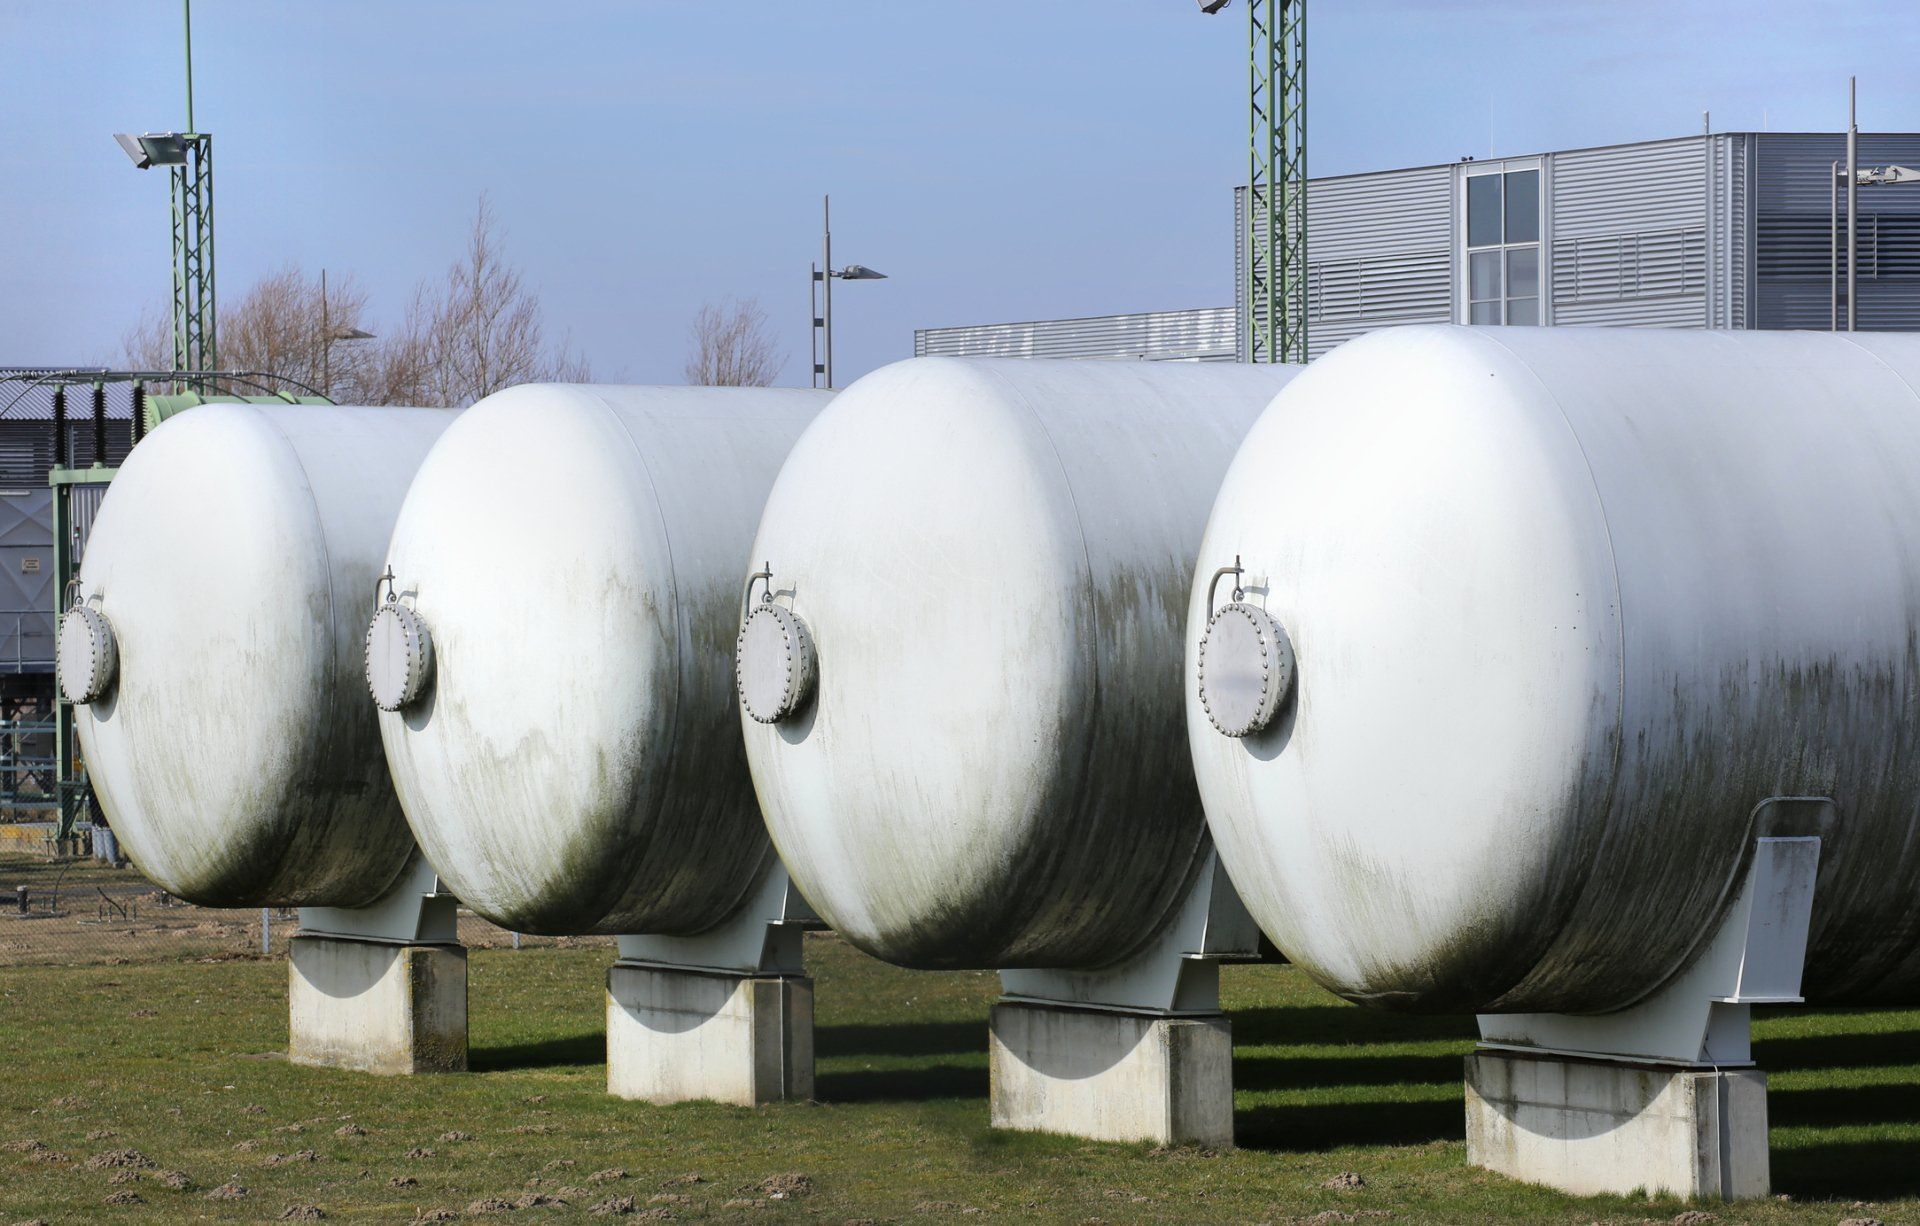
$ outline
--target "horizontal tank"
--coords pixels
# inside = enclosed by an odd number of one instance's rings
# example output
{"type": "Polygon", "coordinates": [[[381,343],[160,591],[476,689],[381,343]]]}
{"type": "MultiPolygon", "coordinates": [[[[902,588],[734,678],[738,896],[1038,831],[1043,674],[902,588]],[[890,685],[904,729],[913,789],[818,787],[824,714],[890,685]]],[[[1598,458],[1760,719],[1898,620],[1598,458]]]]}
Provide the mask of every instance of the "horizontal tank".
{"type": "Polygon", "coordinates": [[[1187,720],[1199,781],[1222,860],[1262,929],[1316,980],[1352,1000],[1412,1011],[1604,1012],[1636,1003],[1681,969],[1715,928],[1760,834],[1818,834],[1823,839],[1803,988],[1810,1001],[1909,1001],[1920,991],[1920,562],[1920,335],[1421,327],[1380,331],[1335,350],[1286,388],[1248,436],[1221,487],[1199,556],[1188,624],[1187,720]],[[1755,808],[1770,797],[1833,797],[1839,822],[1826,830],[1760,830],[1755,808]]]}
{"type": "Polygon", "coordinates": [[[1292,371],[1268,366],[922,358],[887,366],[846,388],[797,443],[770,495],[751,557],[770,572],[742,627],[740,673],[748,759],[773,840],[802,893],[827,922],[864,951],[916,967],[1098,967],[1123,959],[1154,936],[1183,895],[1209,846],[1180,723],[1181,628],[1192,561],[1213,492],[1242,434],[1292,371]]]}
{"type": "Polygon", "coordinates": [[[387,540],[409,480],[453,413],[444,410],[211,403],[170,418],[133,449],[106,492],[88,540],[77,587],[85,605],[62,618],[59,668],[89,778],[121,846],[144,874],[173,895],[206,906],[297,905],[358,906],[377,899],[406,866],[413,844],[387,776],[376,724],[362,684],[362,638],[387,540]]]}
{"type": "Polygon", "coordinates": [[[449,888],[476,912],[514,931],[551,934],[700,932],[728,917],[771,859],[735,724],[732,660],[749,545],[767,492],[789,447],[831,394],[804,390],[531,385],[493,394],[469,410],[431,452],[404,503],[388,554],[396,599],[374,624],[368,665],[393,780],[420,845],[449,888]]]}

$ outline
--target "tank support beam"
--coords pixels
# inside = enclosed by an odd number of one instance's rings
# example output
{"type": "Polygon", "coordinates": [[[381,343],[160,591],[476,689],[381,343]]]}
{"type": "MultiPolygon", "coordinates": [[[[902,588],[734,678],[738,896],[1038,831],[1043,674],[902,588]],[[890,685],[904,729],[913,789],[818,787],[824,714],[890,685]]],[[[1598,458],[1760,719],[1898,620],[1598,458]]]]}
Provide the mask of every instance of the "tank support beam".
{"type": "Polygon", "coordinates": [[[301,908],[301,928],[289,945],[289,1058],[294,1063],[388,1074],[466,1071],[468,1046],[466,953],[457,940],[457,900],[439,890],[438,877],[417,852],[392,889],[378,901],[362,908],[301,908]]]}
{"type": "Polygon", "coordinates": [[[795,889],[784,866],[775,861],[743,907],[718,927],[694,936],[621,935],[618,939],[620,956],[607,978],[608,1091],[615,1096],[657,1103],[706,1100],[742,1105],[811,1098],[813,1089],[812,981],[804,974],[802,940],[805,929],[821,927],[819,919],[795,889]]]}
{"type": "MultiPolygon", "coordinates": [[[[1769,1191],[1765,1074],[1752,1065],[1749,1012],[1755,1004],[1798,1003],[1821,840],[1817,835],[1762,835],[1718,926],[1691,965],[1647,1000],[1605,1015],[1481,1014],[1481,1042],[1466,1064],[1469,1163],[1576,1194],[1651,1192],[1727,1200],[1766,1196],[1769,1191]]],[[[1779,798],[1756,809],[1756,829],[1829,826],[1834,808],[1825,800],[1779,798]]]]}
{"type": "Polygon", "coordinates": [[[1091,971],[1020,969],[1002,971],[1003,998],[993,1009],[990,1025],[991,1116],[994,1127],[1082,1136],[1094,1139],[1230,1147],[1233,1141],[1231,1031],[1219,1003],[1219,962],[1258,958],[1258,932],[1214,854],[1210,852],[1190,892],[1159,936],[1144,950],[1118,965],[1091,971]]]}

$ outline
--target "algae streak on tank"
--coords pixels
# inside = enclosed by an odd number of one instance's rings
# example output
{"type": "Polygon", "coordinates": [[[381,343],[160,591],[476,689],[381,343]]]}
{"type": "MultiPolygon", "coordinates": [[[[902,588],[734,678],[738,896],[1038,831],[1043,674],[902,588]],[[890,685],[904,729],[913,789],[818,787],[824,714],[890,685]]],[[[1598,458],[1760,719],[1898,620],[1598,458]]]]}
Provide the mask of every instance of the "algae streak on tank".
{"type": "Polygon", "coordinates": [[[846,388],[797,443],[772,491],[750,556],[768,572],[748,616],[741,646],[742,721],[756,788],[776,846],[805,897],[848,940],[880,958],[916,967],[1101,967],[1127,958],[1155,936],[1192,882],[1209,846],[1182,734],[1179,677],[1184,600],[1207,508],[1233,450],[1256,415],[1293,372],[1280,366],[926,359],[887,366],[846,388]]]}
{"type": "Polygon", "coordinates": [[[362,636],[389,534],[410,478],[454,413],[443,410],[214,403],[171,418],[135,448],[110,485],[88,540],[77,587],[80,606],[63,619],[60,670],[90,780],[121,844],[141,871],[170,893],[200,905],[360,906],[379,897],[407,865],[414,847],[390,783],[361,680],[362,636]]]}
{"type": "Polygon", "coordinates": [[[1669,980],[1715,930],[1760,835],[1821,837],[1803,993],[1810,1002],[1897,1001],[1920,997],[1920,666],[1920,336],[1446,327],[1391,329],[1349,343],[1314,365],[1274,401],[1239,451],[1213,509],[1190,597],[1186,702],[1193,757],[1220,854],[1250,910],[1275,943],[1325,985],[1353,1000],[1421,1011],[1600,1013],[1634,1004],[1669,980]],[[1760,830],[1761,802],[1780,796],[1832,797],[1839,817],[1827,830],[1760,830]],[[1241,601],[1206,590],[1213,574],[1239,557],[1241,601]],[[1293,655],[1292,678],[1261,666],[1260,643],[1293,655]],[[1252,697],[1283,683],[1290,691],[1270,709],[1252,697]]]}
{"type": "Polygon", "coordinates": [[[368,667],[388,759],[409,823],[442,879],[473,911],[519,933],[699,934],[735,912],[772,860],[735,724],[732,660],[751,536],[781,460],[831,393],[780,389],[530,385],[501,392],[475,405],[432,451],[407,497],[388,553],[394,587],[373,626],[368,667]]]}

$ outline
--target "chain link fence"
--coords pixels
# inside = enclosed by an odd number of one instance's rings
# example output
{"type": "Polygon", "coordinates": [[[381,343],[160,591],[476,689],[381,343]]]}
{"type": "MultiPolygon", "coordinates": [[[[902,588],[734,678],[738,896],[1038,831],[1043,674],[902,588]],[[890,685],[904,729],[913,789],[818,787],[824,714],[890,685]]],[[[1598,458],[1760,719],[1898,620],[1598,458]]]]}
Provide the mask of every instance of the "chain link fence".
{"type": "MultiPolygon", "coordinates": [[[[116,964],[153,961],[238,958],[282,955],[299,926],[296,910],[207,908],[185,903],[159,888],[121,857],[109,831],[79,822],[71,839],[57,840],[52,822],[0,819],[0,966],[116,964]]],[[[458,925],[460,942],[470,948],[613,946],[612,937],[532,937],[510,932],[462,909],[458,925]]]]}

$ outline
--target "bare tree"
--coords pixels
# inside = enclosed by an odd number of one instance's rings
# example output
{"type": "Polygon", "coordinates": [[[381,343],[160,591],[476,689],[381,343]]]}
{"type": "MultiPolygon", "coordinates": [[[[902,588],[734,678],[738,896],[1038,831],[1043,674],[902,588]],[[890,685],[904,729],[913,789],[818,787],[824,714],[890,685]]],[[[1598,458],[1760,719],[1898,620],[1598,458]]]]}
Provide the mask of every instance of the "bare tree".
{"type": "Polygon", "coordinates": [[[564,343],[550,349],[545,341],[538,296],[526,287],[520,271],[505,260],[491,206],[482,195],[463,258],[449,267],[444,285],[418,287],[402,323],[382,355],[384,369],[371,381],[389,393],[389,402],[463,406],[511,385],[542,381],[584,381],[591,377],[590,367],[564,343]]]}
{"type": "Polygon", "coordinates": [[[690,327],[691,348],[683,371],[689,384],[711,386],[771,386],[784,364],[784,355],[776,353],[776,340],[756,298],[701,306],[690,327]]]}
{"type": "MultiPolygon", "coordinates": [[[[327,389],[339,403],[464,406],[503,388],[524,382],[591,380],[591,368],[563,339],[556,347],[546,344],[538,297],[505,257],[490,203],[482,196],[463,257],[448,268],[444,283],[420,282],[399,321],[377,341],[338,339],[354,330],[381,331],[367,326],[367,296],[348,275],[330,283],[323,313],[319,282],[291,264],[261,280],[233,307],[219,313],[219,358],[222,369],[270,371],[286,379],[265,381],[275,390],[303,391],[298,384],[327,389]]],[[[171,369],[173,358],[170,316],[147,312],[122,341],[127,364],[140,369],[171,369]]],[[[261,390],[254,385],[223,389],[247,393],[261,390]]]]}
{"type": "Polygon", "coordinates": [[[127,368],[135,370],[172,370],[174,358],[170,315],[165,309],[157,310],[150,307],[143,310],[139,320],[122,338],[122,362],[127,368]]]}
{"type": "MultiPolygon", "coordinates": [[[[343,401],[364,400],[370,373],[383,364],[366,341],[343,341],[339,338],[365,329],[367,297],[351,276],[332,279],[323,298],[321,282],[290,263],[257,282],[238,302],[219,314],[219,364],[222,369],[270,372],[281,377],[224,389],[248,393],[270,390],[309,395],[309,388],[343,401]]],[[[167,314],[148,311],[124,340],[125,361],[131,368],[153,370],[173,368],[171,320],[167,314]]]]}

